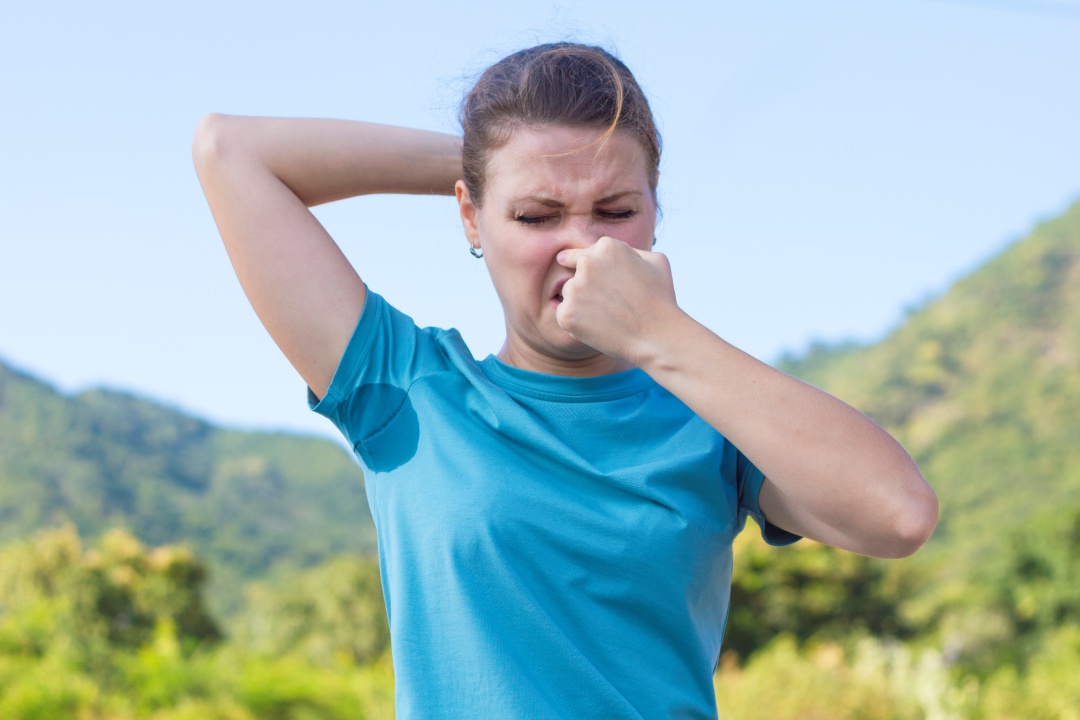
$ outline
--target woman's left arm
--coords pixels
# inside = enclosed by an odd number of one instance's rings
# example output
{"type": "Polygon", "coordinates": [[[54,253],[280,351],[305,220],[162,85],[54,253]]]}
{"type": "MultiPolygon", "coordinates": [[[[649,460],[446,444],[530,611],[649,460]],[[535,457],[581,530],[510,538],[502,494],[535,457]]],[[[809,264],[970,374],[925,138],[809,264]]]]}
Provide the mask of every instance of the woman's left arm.
{"type": "Polygon", "coordinates": [[[938,518],[937,497],[905,449],[881,427],[837,398],[774,369],[734,347],[691,318],[676,305],[668,262],[662,254],[638,251],[616,240],[605,238],[583,250],[564,251],[558,260],[575,271],[575,277],[563,287],[563,301],[557,315],[561,326],[584,343],[640,367],[738,447],[767,476],[759,496],[760,509],[771,523],[805,537],[864,555],[891,558],[911,555],[930,537],[938,518]]]}

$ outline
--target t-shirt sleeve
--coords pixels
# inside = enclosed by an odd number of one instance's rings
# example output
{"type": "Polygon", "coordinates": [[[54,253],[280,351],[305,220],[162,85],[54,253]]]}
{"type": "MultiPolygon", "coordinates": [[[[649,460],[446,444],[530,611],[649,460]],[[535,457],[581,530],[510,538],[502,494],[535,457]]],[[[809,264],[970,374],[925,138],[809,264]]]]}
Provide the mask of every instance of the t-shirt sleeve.
{"type": "Polygon", "coordinates": [[[739,452],[737,456],[736,468],[738,484],[739,527],[744,523],[746,516],[751,516],[760,528],[763,538],[768,544],[779,546],[791,544],[802,538],[767,521],[760,508],[758,501],[760,492],[765,476],[746,456],[739,452]]]}
{"type": "Polygon", "coordinates": [[[414,449],[418,427],[417,417],[409,398],[409,391],[417,379],[444,368],[446,360],[431,330],[418,328],[410,317],[395,308],[369,289],[360,319],[347,345],[325,396],[319,399],[308,389],[309,408],[333,421],[357,453],[366,469],[379,471],[401,463],[410,443],[414,449]]]}

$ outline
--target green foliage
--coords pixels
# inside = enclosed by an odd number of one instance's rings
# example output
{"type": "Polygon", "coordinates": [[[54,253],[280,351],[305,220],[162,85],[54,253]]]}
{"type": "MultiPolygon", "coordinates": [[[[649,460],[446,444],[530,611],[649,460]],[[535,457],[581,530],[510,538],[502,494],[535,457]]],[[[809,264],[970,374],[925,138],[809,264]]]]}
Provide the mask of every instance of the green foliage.
{"type": "Polygon", "coordinates": [[[983,687],[979,718],[1024,718],[1028,720],[1080,720],[1080,659],[1080,627],[1069,626],[1059,628],[1041,637],[1038,651],[1024,672],[1012,665],[1004,665],[998,668],[983,687]]]}
{"type": "MultiPolygon", "coordinates": [[[[338,557],[274,587],[260,587],[240,628],[262,628],[263,635],[218,641],[202,619],[200,563],[183,548],[147,548],[123,531],[111,533],[94,547],[84,548],[70,527],[0,549],[0,717],[9,720],[68,717],[92,720],[291,719],[393,718],[393,678],[386,636],[376,565],[364,558],[338,557]]],[[[1013,552],[987,571],[960,610],[1007,614],[1026,596],[1025,583],[1053,601],[1027,619],[1043,620],[1001,625],[1007,631],[983,649],[993,660],[985,670],[954,662],[952,647],[939,645],[932,633],[905,641],[871,636],[867,629],[894,616],[893,606],[906,603],[908,577],[846,553],[810,544],[780,550],[766,548],[754,534],[746,533],[736,546],[736,572],[742,571],[747,599],[779,634],[743,657],[726,653],[715,681],[721,717],[878,720],[915,718],[1005,720],[1020,717],[1077,719],[1080,630],[1073,616],[1078,508],[1017,536],[1013,552]],[[1008,643],[1018,638],[1028,646],[1024,659],[1008,643]],[[1022,579],[1008,588],[998,582],[1004,572],[1022,579]]]]}
{"type": "Polygon", "coordinates": [[[70,525],[0,549],[0,719],[9,720],[80,718],[87,720],[218,718],[225,720],[334,720],[393,717],[393,682],[384,620],[380,629],[374,611],[383,616],[376,566],[364,559],[338,558],[300,578],[301,592],[289,586],[280,599],[268,594],[266,603],[282,613],[263,620],[288,623],[290,647],[253,648],[243,643],[225,643],[206,612],[202,596],[204,574],[201,563],[184,547],[147,548],[122,529],[108,533],[95,547],[86,550],[70,525]],[[298,607],[297,598],[306,598],[310,612],[300,634],[290,611],[298,607]],[[342,638],[331,638],[333,618],[356,612],[342,638]],[[308,660],[313,647],[333,653],[333,663],[319,666],[308,660]],[[320,581],[332,587],[332,599],[322,606],[315,602],[320,581]]]}
{"type": "Polygon", "coordinates": [[[128,532],[117,530],[107,534],[97,549],[85,551],[71,526],[59,530],[42,532],[29,541],[0,549],[0,651],[13,655],[77,657],[91,665],[113,648],[138,648],[150,640],[157,625],[167,622],[191,646],[218,641],[222,636],[204,606],[201,591],[206,571],[186,548],[164,547],[148,550],[128,532]]]}
{"type": "Polygon", "coordinates": [[[812,643],[801,647],[788,635],[775,638],[743,666],[727,657],[714,679],[721,718],[785,720],[901,720],[905,718],[935,720],[1080,720],[1080,628],[1061,627],[1043,637],[1042,649],[1026,670],[1004,663],[986,680],[956,671],[939,649],[895,643],[856,635],[839,642],[812,643]]]}
{"type": "Polygon", "coordinates": [[[919,720],[925,716],[917,693],[919,685],[937,685],[943,670],[928,664],[924,670],[904,652],[891,652],[872,642],[856,651],[846,651],[840,644],[830,643],[800,651],[792,637],[782,636],[775,639],[744,666],[727,663],[714,678],[720,717],[742,720],[836,720],[846,718],[862,720],[919,720]]]}
{"type": "Polygon", "coordinates": [[[1073,509],[1046,515],[1024,528],[1009,532],[1007,545],[1001,554],[974,574],[967,593],[946,603],[947,642],[956,661],[967,670],[985,676],[1008,666],[1022,671],[1038,659],[1044,659],[1046,644],[1061,628],[1080,628],[1080,525],[1080,504],[1073,509]],[[967,618],[966,624],[956,618],[967,618]]]}
{"type": "Polygon", "coordinates": [[[327,440],[285,434],[249,433],[222,429],[160,405],[127,394],[100,390],[67,397],[34,378],[0,363],[0,543],[24,537],[39,529],[70,520],[84,537],[98,537],[110,527],[125,527],[150,544],[188,543],[215,568],[210,595],[214,608],[227,613],[240,605],[242,583],[287,567],[309,567],[340,552],[372,552],[376,541],[359,469],[345,451],[327,440]]]}
{"type": "Polygon", "coordinates": [[[357,556],[342,556],[326,562],[302,574],[292,576],[280,586],[251,589],[248,609],[243,616],[242,631],[238,639],[255,651],[273,655],[295,654],[312,663],[323,666],[370,662],[388,650],[390,638],[377,561],[357,556]]]}
{"type": "Polygon", "coordinates": [[[772,638],[784,634],[804,643],[809,640],[838,639],[856,632],[899,638],[911,637],[916,631],[901,613],[901,606],[917,592],[919,581],[912,565],[888,562],[856,555],[805,540],[790,547],[777,549],[768,547],[757,533],[749,529],[738,537],[734,549],[731,605],[723,648],[746,658],[772,638]]]}
{"type": "Polygon", "coordinates": [[[0,717],[11,720],[55,720],[59,718],[78,717],[79,711],[94,704],[99,696],[99,689],[90,678],[51,658],[37,662],[29,662],[25,659],[16,659],[0,655],[0,717]]]}
{"type": "Polygon", "coordinates": [[[1011,619],[1016,637],[1024,638],[1040,635],[1062,625],[1080,626],[1080,516],[1080,508],[1064,514],[1055,514],[1025,530],[1011,532],[1011,541],[1003,565],[990,582],[995,590],[993,601],[1011,619]]]}
{"type": "Polygon", "coordinates": [[[361,699],[349,685],[347,675],[330,672],[313,672],[311,667],[295,658],[273,662],[253,663],[246,666],[239,679],[237,689],[240,702],[257,717],[269,720],[286,720],[308,718],[363,718],[364,710],[361,699]]]}
{"type": "Polygon", "coordinates": [[[941,498],[942,518],[936,536],[922,556],[955,576],[999,553],[1009,530],[1039,514],[1045,508],[1080,504],[1080,365],[1080,202],[1061,217],[1038,226],[1029,237],[1017,243],[934,300],[912,313],[901,327],[877,345],[814,351],[798,362],[790,358],[780,367],[852,403],[897,435],[913,455],[941,498]]]}

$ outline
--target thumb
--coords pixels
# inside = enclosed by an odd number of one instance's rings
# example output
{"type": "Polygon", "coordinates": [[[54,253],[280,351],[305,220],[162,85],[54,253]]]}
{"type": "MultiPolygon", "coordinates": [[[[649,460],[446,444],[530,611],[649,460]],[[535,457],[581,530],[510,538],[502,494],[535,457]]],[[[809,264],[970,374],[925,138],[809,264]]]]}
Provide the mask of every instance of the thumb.
{"type": "Polygon", "coordinates": [[[556,256],[556,260],[559,264],[572,269],[576,267],[579,257],[583,251],[580,249],[568,249],[559,252],[556,256]]]}

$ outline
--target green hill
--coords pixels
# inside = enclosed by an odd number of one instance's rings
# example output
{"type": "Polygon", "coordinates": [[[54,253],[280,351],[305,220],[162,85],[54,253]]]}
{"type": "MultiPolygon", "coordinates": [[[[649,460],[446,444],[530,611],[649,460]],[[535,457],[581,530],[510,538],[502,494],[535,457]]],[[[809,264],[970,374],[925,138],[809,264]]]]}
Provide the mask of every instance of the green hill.
{"type": "MultiPolygon", "coordinates": [[[[377,565],[338,553],[373,550],[374,536],[358,468],[339,446],[312,438],[226,430],[131,395],[100,390],[69,396],[0,362],[0,716],[6,718],[393,717],[393,682],[377,565]],[[147,547],[128,533],[112,531],[89,546],[68,529],[30,534],[67,519],[89,538],[122,525],[150,544],[188,542],[201,557],[174,547],[147,547]],[[226,638],[202,605],[203,570],[211,569],[211,606],[236,611],[226,638]]],[[[1080,667],[1080,366],[1080,208],[1079,203],[908,316],[902,326],[874,346],[819,346],[780,367],[845,398],[897,434],[916,458],[941,498],[943,518],[931,544],[908,561],[877,561],[806,542],[776,550],[750,532],[738,539],[726,652],[715,679],[721,717],[917,717],[1042,718],[1075,717],[1080,667]]]]}
{"type": "MultiPolygon", "coordinates": [[[[914,561],[947,560],[948,568],[962,575],[1001,548],[1011,531],[1057,508],[1080,508],[1080,202],[1056,220],[1049,221],[909,316],[891,335],[873,346],[817,346],[801,358],[784,360],[779,367],[847,400],[896,434],[915,457],[941,498],[942,518],[933,542],[914,561]]],[[[327,440],[284,434],[250,433],[218,428],[196,418],[128,394],[98,390],[70,396],[0,362],[0,545],[66,519],[91,538],[114,526],[126,527],[150,545],[187,542],[213,568],[212,597],[218,609],[237,603],[242,582],[266,578],[280,570],[308,567],[341,552],[373,552],[375,540],[359,469],[345,451],[327,440]]]]}
{"type": "Polygon", "coordinates": [[[25,373],[0,362],[0,545],[47,526],[70,521],[84,536],[95,537],[112,527],[125,527],[149,544],[187,543],[212,566],[211,595],[219,610],[238,603],[241,583],[284,569],[310,566],[340,552],[374,552],[375,536],[358,466],[343,449],[327,440],[295,435],[226,430],[164,406],[127,394],[98,389],[69,397],[25,373]]]}
{"type": "Polygon", "coordinates": [[[1028,237],[1016,243],[921,309],[912,312],[895,332],[873,346],[816,347],[804,357],[779,363],[783,370],[823,388],[858,407],[896,435],[911,452],[940,497],[943,515],[934,539],[922,555],[948,560],[948,565],[962,571],[993,555],[1010,532],[1048,510],[1080,507],[1080,206],[1078,202],[1059,218],[1038,225],[1028,237]]]}

